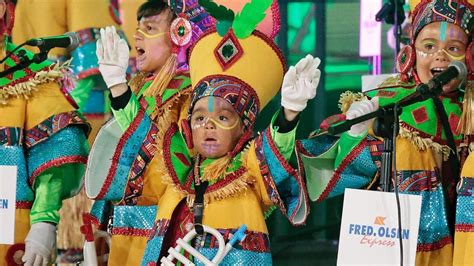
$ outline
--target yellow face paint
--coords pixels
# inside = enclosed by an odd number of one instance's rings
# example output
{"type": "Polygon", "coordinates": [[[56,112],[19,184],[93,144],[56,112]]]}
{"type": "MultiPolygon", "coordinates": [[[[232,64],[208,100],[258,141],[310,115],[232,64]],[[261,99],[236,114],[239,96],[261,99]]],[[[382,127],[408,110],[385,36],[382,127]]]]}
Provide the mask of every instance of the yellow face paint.
{"type": "Polygon", "coordinates": [[[155,34],[148,34],[141,30],[142,29],[137,29],[137,32],[143,35],[145,38],[150,39],[157,38],[162,36],[166,34],[168,32],[163,32],[155,34]]]}
{"type": "Polygon", "coordinates": [[[422,56],[423,57],[432,56],[437,54],[441,52],[445,53],[449,58],[455,61],[461,61],[465,59],[465,54],[457,56],[450,53],[444,49],[443,49],[432,52],[427,52],[419,50],[417,50],[418,55],[422,56]]]}
{"type": "Polygon", "coordinates": [[[218,121],[210,117],[206,117],[201,120],[203,121],[193,121],[191,127],[193,128],[191,129],[196,129],[200,127],[204,127],[208,122],[213,122],[215,126],[221,128],[219,129],[227,130],[231,130],[238,126],[239,120],[236,120],[233,124],[229,126],[225,125],[218,121]]]}

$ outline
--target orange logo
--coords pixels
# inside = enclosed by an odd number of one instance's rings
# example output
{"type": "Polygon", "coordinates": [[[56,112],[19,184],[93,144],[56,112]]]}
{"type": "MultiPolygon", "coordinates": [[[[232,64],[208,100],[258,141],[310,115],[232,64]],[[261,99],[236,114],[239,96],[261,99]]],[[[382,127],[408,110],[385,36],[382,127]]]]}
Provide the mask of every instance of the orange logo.
{"type": "Polygon", "coordinates": [[[381,225],[385,225],[384,221],[386,218],[387,217],[376,216],[374,224],[381,225]]]}

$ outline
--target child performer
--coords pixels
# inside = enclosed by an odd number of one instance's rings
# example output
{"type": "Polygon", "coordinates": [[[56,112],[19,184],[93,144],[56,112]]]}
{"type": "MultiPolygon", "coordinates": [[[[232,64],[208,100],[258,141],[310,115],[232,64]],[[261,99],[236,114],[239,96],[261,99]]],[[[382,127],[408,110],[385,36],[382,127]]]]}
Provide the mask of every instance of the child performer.
{"type": "MultiPolygon", "coordinates": [[[[282,84],[284,69],[283,57],[271,40],[254,29],[260,20],[250,20],[249,16],[262,17],[268,5],[255,4],[250,12],[245,8],[236,17],[227,8],[222,15],[231,22],[222,28],[217,23],[220,34],[213,30],[201,38],[192,50],[189,63],[193,90],[188,117],[179,123],[171,122],[165,130],[157,132],[157,149],[161,154],[153,158],[147,170],[148,175],[142,181],[145,185],[137,202],[154,203],[157,207],[157,213],[141,265],[155,265],[167,252],[168,248],[175,245],[176,239],[183,236],[195,226],[202,224],[218,229],[227,240],[243,223],[248,227],[246,239],[234,248],[221,263],[226,264],[249,264],[266,265],[271,263],[268,233],[265,223],[265,212],[277,205],[293,224],[298,225],[304,222],[309,210],[305,187],[300,175],[288,162],[292,154],[298,113],[306,107],[306,102],[315,96],[320,73],[317,67],[320,61],[309,56],[301,61],[286,74],[282,91],[282,110],[275,115],[271,126],[254,139],[252,129],[259,112],[278,91],[282,84]]],[[[91,191],[91,195],[100,193],[101,197],[116,200],[117,191],[122,191],[132,180],[124,179],[120,182],[105,183],[100,190],[91,191]]],[[[209,259],[216,252],[215,239],[209,235],[204,235],[195,247],[209,259]]]]}
{"type": "MultiPolygon", "coordinates": [[[[416,260],[416,265],[453,265],[453,251],[458,256],[474,249],[472,210],[473,206],[472,183],[465,178],[456,192],[456,185],[459,178],[460,165],[457,159],[457,148],[461,145],[463,131],[458,130],[458,124],[472,124],[472,114],[461,119],[463,91],[469,92],[472,97],[473,80],[473,44],[474,8],[472,0],[424,0],[411,2],[412,42],[401,51],[397,64],[401,75],[384,81],[378,88],[365,94],[373,100],[363,100],[363,95],[345,94],[341,99],[342,106],[347,118],[351,119],[376,110],[378,105],[386,106],[414,93],[418,84],[425,83],[444,70],[454,61],[459,61],[468,65],[468,80],[454,79],[442,88],[443,92],[440,96],[404,107],[400,117],[400,131],[396,141],[396,166],[397,174],[400,178],[398,186],[402,193],[421,195],[422,201],[416,260]],[[456,242],[453,248],[453,236],[456,242]]],[[[321,200],[343,193],[344,188],[376,187],[379,181],[382,142],[371,135],[367,136],[368,122],[355,125],[339,138],[321,136],[298,143],[307,174],[309,195],[314,200],[321,200]],[[329,171],[312,171],[318,167],[329,171]],[[326,159],[322,158],[323,152],[326,159]]],[[[464,106],[464,112],[473,112],[464,106]]]]}

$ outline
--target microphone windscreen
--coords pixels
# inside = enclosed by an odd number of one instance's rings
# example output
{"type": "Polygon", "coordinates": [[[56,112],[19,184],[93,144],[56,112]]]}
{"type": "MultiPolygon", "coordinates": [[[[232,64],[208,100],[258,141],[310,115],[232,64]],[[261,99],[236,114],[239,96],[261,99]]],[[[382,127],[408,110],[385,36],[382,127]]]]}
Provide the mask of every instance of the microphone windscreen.
{"type": "Polygon", "coordinates": [[[80,42],[78,34],[74,32],[68,32],[63,35],[70,37],[71,43],[68,47],[69,50],[73,50],[79,46],[80,42]]]}
{"type": "Polygon", "coordinates": [[[465,80],[467,76],[468,72],[466,65],[463,62],[459,61],[454,61],[450,63],[449,66],[450,67],[452,66],[456,68],[459,74],[458,75],[458,79],[461,80],[465,80]]]}

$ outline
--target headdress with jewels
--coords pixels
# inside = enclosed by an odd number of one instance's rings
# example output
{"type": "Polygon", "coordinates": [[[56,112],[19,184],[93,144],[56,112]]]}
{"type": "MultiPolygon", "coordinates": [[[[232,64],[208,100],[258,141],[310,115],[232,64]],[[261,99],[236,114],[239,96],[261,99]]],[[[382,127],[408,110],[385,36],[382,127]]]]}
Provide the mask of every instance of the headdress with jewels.
{"type": "Polygon", "coordinates": [[[190,56],[190,73],[193,90],[192,99],[189,114],[197,100],[209,96],[219,97],[229,102],[240,116],[243,122],[244,128],[248,133],[252,127],[259,112],[276,94],[280,90],[285,69],[284,59],[280,51],[269,37],[255,29],[260,22],[266,17],[266,11],[272,4],[273,0],[253,0],[247,3],[238,14],[234,15],[233,11],[210,0],[200,0],[199,2],[212,17],[216,18],[216,29],[201,37],[192,49],[190,56]]]}
{"type": "MultiPolygon", "coordinates": [[[[171,8],[172,12],[176,14],[177,18],[172,21],[170,27],[170,37],[172,45],[172,53],[165,63],[149,88],[144,94],[146,96],[155,96],[161,94],[166,87],[177,72],[184,72],[189,69],[188,60],[188,50],[199,38],[207,29],[212,28],[215,23],[213,18],[199,5],[198,0],[167,0],[167,5],[171,8]]],[[[150,1],[166,1],[166,0],[147,0],[150,1]]]]}
{"type": "Polygon", "coordinates": [[[405,81],[412,75],[417,78],[416,73],[412,70],[416,59],[414,44],[416,37],[423,28],[430,23],[439,22],[447,22],[457,25],[464,30],[468,37],[470,42],[466,50],[466,63],[469,75],[469,79],[474,79],[474,59],[472,58],[474,54],[474,46],[472,40],[474,29],[474,0],[410,0],[410,18],[412,26],[411,33],[411,44],[403,48],[399,54],[397,60],[397,68],[401,75],[402,80],[405,81]]]}

